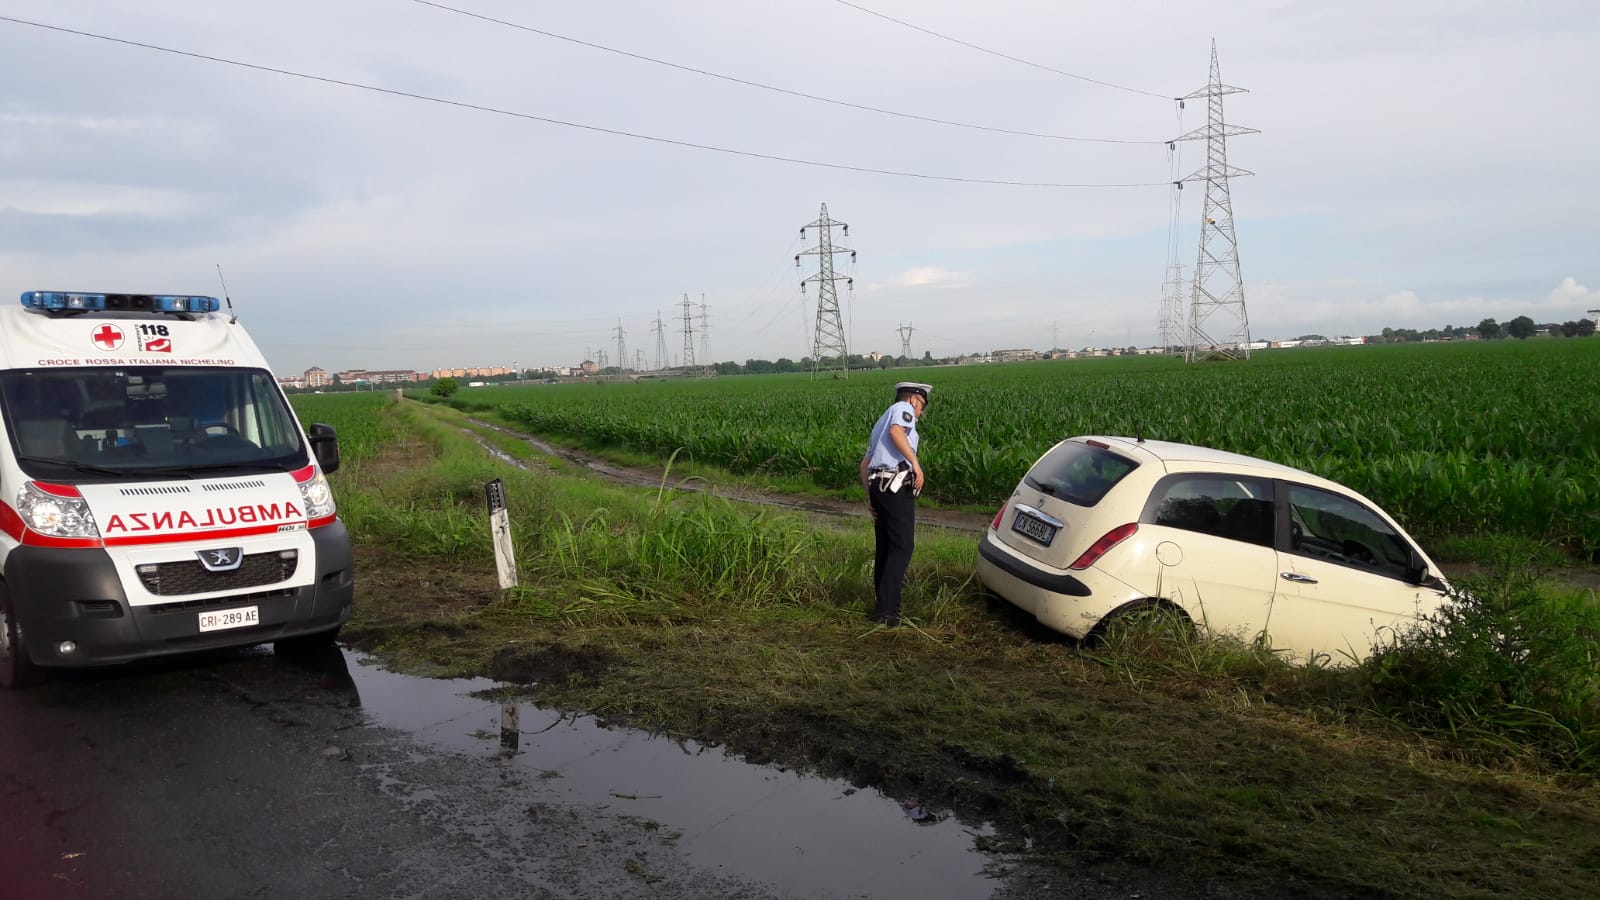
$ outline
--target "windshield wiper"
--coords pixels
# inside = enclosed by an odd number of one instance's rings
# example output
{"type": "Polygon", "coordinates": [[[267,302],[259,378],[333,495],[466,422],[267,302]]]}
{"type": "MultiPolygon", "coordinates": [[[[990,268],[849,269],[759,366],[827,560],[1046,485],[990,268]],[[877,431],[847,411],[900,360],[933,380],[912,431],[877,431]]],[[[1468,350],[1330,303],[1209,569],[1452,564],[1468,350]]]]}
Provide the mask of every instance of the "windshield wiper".
{"type": "Polygon", "coordinates": [[[20,463],[35,463],[59,466],[79,472],[120,477],[126,474],[125,470],[116,469],[80,462],[46,457],[19,455],[16,460],[20,463]]]}
{"type": "Polygon", "coordinates": [[[189,477],[208,477],[222,472],[237,473],[243,470],[249,472],[293,472],[297,467],[285,464],[263,461],[252,462],[220,462],[152,467],[142,467],[125,470],[122,474],[134,477],[145,475],[181,475],[189,477]]]}

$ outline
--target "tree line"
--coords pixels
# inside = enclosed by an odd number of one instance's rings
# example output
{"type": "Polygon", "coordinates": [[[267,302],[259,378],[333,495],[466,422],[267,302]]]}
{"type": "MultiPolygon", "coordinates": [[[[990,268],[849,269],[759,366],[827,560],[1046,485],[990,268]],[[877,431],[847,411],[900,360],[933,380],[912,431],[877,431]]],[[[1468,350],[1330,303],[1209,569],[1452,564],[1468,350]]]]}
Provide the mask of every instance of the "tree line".
{"type": "Polygon", "coordinates": [[[1527,315],[1521,315],[1501,324],[1494,318],[1485,318],[1475,326],[1458,326],[1446,325],[1442,328],[1421,330],[1385,327],[1380,334],[1366,336],[1367,343],[1476,339],[1526,339],[1541,334],[1556,337],[1591,337],[1596,331],[1596,322],[1586,318],[1558,323],[1537,323],[1527,315]]]}

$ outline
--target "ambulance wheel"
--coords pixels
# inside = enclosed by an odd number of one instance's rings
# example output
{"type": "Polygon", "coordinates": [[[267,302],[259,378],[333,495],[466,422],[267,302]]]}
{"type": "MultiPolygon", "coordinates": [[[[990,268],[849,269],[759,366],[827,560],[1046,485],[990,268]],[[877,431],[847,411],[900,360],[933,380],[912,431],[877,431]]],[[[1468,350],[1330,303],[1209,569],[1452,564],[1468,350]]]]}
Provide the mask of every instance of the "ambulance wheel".
{"type": "Polygon", "coordinates": [[[5,587],[0,583],[0,688],[9,689],[25,687],[42,681],[44,674],[31,660],[20,641],[20,629],[5,587]]]}
{"type": "Polygon", "coordinates": [[[326,631],[274,641],[274,653],[280,655],[308,655],[322,650],[334,645],[342,626],[338,626],[326,631]]]}

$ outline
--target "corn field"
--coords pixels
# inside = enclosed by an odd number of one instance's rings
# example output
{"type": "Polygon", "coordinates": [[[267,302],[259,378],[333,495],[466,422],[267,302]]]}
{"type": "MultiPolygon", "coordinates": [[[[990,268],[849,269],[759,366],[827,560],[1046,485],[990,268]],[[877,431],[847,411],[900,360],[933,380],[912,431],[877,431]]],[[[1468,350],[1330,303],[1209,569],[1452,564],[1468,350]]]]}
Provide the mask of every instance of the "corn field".
{"type": "Polygon", "coordinates": [[[1095,433],[1183,441],[1261,457],[1341,481],[1373,498],[1413,530],[1434,534],[1515,534],[1549,540],[1592,554],[1600,550],[1600,340],[1537,340],[1267,351],[1246,363],[1187,364],[1171,358],[1120,358],[876,371],[838,380],[782,375],[648,383],[601,383],[472,389],[456,394],[452,404],[469,411],[491,409],[527,431],[666,457],[673,452],[736,472],[803,476],[824,489],[852,486],[871,425],[892,399],[892,383],[909,377],[934,384],[931,404],[919,427],[929,495],[946,504],[999,504],[1038,455],[1063,437],[1095,433]]]}

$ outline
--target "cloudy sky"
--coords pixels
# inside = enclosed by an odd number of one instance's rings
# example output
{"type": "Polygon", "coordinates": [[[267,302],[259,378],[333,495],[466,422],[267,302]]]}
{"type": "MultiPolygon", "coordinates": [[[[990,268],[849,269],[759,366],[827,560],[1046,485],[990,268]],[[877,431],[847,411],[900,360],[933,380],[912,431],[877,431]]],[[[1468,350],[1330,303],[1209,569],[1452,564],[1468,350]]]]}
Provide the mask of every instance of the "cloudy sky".
{"type": "MultiPolygon", "coordinates": [[[[1173,220],[1167,139],[1205,124],[1200,102],[1180,113],[1171,98],[1204,87],[1214,38],[1224,81],[1249,90],[1226,98],[1227,121],[1262,131],[1229,141],[1229,162],[1256,174],[1231,183],[1251,334],[1259,338],[1475,323],[1485,316],[1564,322],[1600,305],[1600,214],[1591,167],[1600,138],[1594,95],[1600,16],[1591,2],[1236,0],[1221,2],[1026,0],[590,0],[586,2],[363,0],[0,0],[0,51],[7,89],[0,98],[0,286],[12,296],[29,289],[219,293],[218,263],[238,311],[278,370],[572,364],[603,349],[615,364],[619,321],[629,360],[655,364],[659,315],[668,357],[682,354],[682,297],[707,304],[715,360],[807,356],[815,319],[816,287],[801,295],[795,254],[822,204],[851,230],[834,238],[858,254],[842,304],[852,352],[898,352],[908,323],[913,353],[1154,343],[1173,220]]],[[[1185,267],[1194,266],[1202,190],[1185,190],[1176,244],[1185,267]]],[[[1180,176],[1200,167],[1202,144],[1181,144],[1180,176]]]]}

